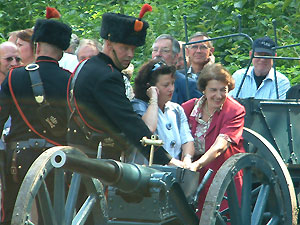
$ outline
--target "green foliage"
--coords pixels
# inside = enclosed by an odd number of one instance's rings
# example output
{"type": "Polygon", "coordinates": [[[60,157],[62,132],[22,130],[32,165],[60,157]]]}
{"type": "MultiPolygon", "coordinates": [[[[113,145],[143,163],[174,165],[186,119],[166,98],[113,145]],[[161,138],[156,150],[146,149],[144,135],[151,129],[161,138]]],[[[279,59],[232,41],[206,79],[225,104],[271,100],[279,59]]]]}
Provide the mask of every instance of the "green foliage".
{"type": "MultiPolygon", "coordinates": [[[[168,33],[180,40],[185,41],[185,33],[184,16],[186,16],[187,26],[187,37],[198,31],[206,32],[212,37],[216,37],[241,33],[246,34],[253,39],[267,35],[275,39],[274,27],[276,23],[276,35],[278,46],[284,46],[299,43],[300,31],[299,21],[300,17],[300,0],[294,0],[193,0],[124,0],[91,0],[87,1],[77,0],[28,0],[24,1],[10,0],[0,0],[0,41],[6,40],[8,32],[34,26],[36,18],[44,18],[46,6],[55,7],[61,12],[63,21],[71,25],[74,33],[81,37],[99,39],[99,33],[101,25],[101,17],[103,13],[108,12],[122,13],[133,16],[138,16],[141,6],[145,3],[150,3],[154,11],[146,14],[144,18],[150,25],[148,32],[146,45],[137,49],[135,58],[133,62],[137,71],[140,66],[151,57],[151,47],[155,38],[162,33],[168,33]],[[241,30],[239,30],[239,14],[241,19],[241,30]]],[[[239,36],[214,40],[216,61],[222,63],[232,72],[247,65],[249,60],[249,50],[251,50],[251,41],[245,36],[239,36]]],[[[299,61],[293,60],[276,60],[277,70],[287,75],[292,84],[300,83],[299,61]]],[[[299,47],[278,49],[277,56],[294,57],[299,57],[299,47]]]]}

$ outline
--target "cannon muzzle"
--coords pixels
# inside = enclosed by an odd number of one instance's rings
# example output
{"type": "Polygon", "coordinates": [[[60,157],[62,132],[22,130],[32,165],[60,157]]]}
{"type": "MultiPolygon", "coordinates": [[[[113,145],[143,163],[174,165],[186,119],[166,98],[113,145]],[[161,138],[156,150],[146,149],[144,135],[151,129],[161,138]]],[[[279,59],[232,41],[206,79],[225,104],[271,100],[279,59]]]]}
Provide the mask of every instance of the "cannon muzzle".
{"type": "Polygon", "coordinates": [[[99,179],[103,183],[107,185],[114,186],[118,188],[122,191],[126,193],[136,192],[139,191],[143,193],[147,192],[147,186],[152,184],[153,185],[162,185],[157,182],[155,178],[151,178],[151,174],[158,171],[157,170],[147,167],[141,165],[121,163],[113,160],[105,159],[96,159],[85,157],[78,157],[78,155],[70,153],[67,151],[57,151],[52,155],[51,160],[52,165],[56,168],[62,167],[67,170],[75,172],[99,179]],[[151,180],[154,182],[149,182],[151,180]]]}

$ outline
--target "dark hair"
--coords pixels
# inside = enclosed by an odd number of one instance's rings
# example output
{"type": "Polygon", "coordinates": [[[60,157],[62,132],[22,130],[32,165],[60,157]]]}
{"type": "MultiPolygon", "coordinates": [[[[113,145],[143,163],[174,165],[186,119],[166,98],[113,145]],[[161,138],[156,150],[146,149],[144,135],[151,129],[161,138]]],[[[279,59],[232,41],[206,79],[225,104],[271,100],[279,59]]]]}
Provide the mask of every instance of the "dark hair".
{"type": "Polygon", "coordinates": [[[165,64],[165,62],[160,59],[153,59],[143,64],[138,74],[135,78],[135,82],[134,89],[135,97],[144,101],[148,102],[149,98],[146,93],[148,88],[151,86],[155,86],[157,82],[160,75],[170,74],[171,73],[173,78],[175,76],[175,72],[176,70],[175,66],[169,66],[165,64]]]}
{"type": "Polygon", "coordinates": [[[235,86],[235,82],[229,71],[225,69],[222,65],[218,63],[213,63],[215,64],[210,64],[205,66],[203,70],[201,72],[199,76],[198,83],[198,87],[201,92],[203,92],[205,89],[207,85],[210,80],[215,80],[223,82],[227,84],[229,90],[227,91],[233,90],[235,86]]]}
{"type": "Polygon", "coordinates": [[[33,29],[29,28],[28,29],[22,30],[18,32],[16,36],[18,36],[16,37],[24,41],[29,42],[31,47],[32,51],[34,50],[34,45],[31,39],[33,34],[33,29]]]}

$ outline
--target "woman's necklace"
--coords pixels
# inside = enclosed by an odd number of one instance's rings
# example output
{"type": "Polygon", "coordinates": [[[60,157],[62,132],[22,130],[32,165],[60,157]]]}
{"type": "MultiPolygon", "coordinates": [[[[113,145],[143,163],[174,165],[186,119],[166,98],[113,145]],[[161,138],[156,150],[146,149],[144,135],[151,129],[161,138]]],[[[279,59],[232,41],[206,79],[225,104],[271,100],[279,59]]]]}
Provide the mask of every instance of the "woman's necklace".
{"type": "Polygon", "coordinates": [[[208,116],[209,119],[213,114],[209,113],[208,106],[208,102],[206,101],[204,109],[206,113],[208,116]]]}

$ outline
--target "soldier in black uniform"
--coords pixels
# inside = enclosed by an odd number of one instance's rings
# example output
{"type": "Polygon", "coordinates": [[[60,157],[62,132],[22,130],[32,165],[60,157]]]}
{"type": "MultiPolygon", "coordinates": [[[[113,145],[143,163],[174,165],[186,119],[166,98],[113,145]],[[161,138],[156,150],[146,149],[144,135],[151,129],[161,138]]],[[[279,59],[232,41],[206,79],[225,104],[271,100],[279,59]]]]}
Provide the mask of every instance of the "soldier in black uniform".
{"type": "Polygon", "coordinates": [[[286,95],[286,99],[295,99],[299,100],[300,98],[300,84],[296,85],[295,85],[290,88],[287,92],[286,95]]]}
{"type": "MultiPolygon", "coordinates": [[[[142,146],[140,140],[145,136],[149,138],[152,134],[139,116],[134,111],[128,99],[125,94],[125,88],[121,71],[128,67],[134,55],[135,48],[144,45],[148,23],[139,18],[113,13],[105,13],[102,18],[102,24],[100,36],[104,39],[104,47],[102,52],[86,61],[75,80],[75,85],[73,91],[71,86],[71,100],[73,92],[73,100],[70,101],[70,107],[73,112],[69,125],[68,134],[68,141],[69,145],[75,146],[90,154],[96,155],[99,141],[103,144],[103,154],[105,158],[110,158],[119,159],[120,154],[120,150],[125,150],[128,143],[132,144],[147,158],[149,158],[150,146],[142,146]],[[113,143],[106,143],[106,135],[113,139],[113,143]]],[[[175,164],[179,166],[183,166],[181,162],[173,158],[161,147],[156,149],[153,162],[157,164],[175,164]]],[[[134,148],[129,146],[127,154],[134,148]]]]}
{"type": "Polygon", "coordinates": [[[67,106],[66,104],[67,88],[70,72],[64,70],[59,67],[58,62],[62,56],[64,50],[68,48],[71,35],[71,28],[65,24],[55,20],[49,20],[43,19],[36,22],[32,39],[36,46],[36,65],[32,65],[28,67],[21,67],[11,70],[8,77],[3,82],[0,94],[0,123],[1,131],[9,115],[11,116],[11,126],[9,134],[5,137],[6,147],[6,188],[4,192],[4,221],[0,224],[10,224],[12,212],[18,191],[25,174],[35,159],[46,149],[55,145],[66,145],[67,106]],[[45,92],[35,99],[32,84],[40,90],[41,86],[38,77],[39,77],[45,92]],[[28,69],[35,73],[32,78],[36,80],[31,80],[28,69]],[[53,108],[55,109],[53,115],[51,113],[53,108]],[[46,122],[48,125],[42,125],[46,122]],[[51,129],[54,129],[54,133],[51,129]]]}

